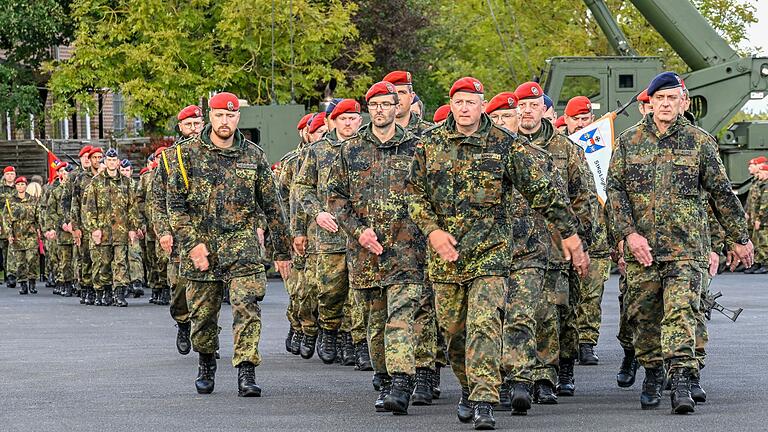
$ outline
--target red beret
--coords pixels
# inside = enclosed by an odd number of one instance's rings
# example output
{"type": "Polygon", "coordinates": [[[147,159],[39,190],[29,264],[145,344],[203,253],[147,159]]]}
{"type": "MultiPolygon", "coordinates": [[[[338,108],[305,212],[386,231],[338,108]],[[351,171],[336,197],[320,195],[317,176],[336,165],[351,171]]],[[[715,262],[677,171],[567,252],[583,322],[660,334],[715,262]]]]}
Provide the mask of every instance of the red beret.
{"type": "Polygon", "coordinates": [[[140,176],[144,174],[149,171],[149,168],[147,167],[145,167],[141,169],[139,173],[140,176]]]}
{"type": "Polygon", "coordinates": [[[768,162],[768,158],[767,158],[764,156],[761,156],[754,158],[749,161],[749,164],[762,164],[766,162],[768,162]]]}
{"type": "Polygon", "coordinates": [[[391,82],[386,81],[376,82],[373,86],[372,85],[366,93],[365,98],[367,103],[371,98],[376,96],[385,95],[395,95],[397,94],[396,90],[391,82]]]}
{"type": "Polygon", "coordinates": [[[514,93],[517,96],[518,100],[543,97],[544,93],[541,87],[538,83],[534,82],[527,82],[517,87],[514,93]]]}
{"type": "Polygon", "coordinates": [[[168,148],[167,146],[159,146],[153,153],[155,157],[156,159],[162,152],[168,148]]]}
{"type": "Polygon", "coordinates": [[[447,117],[450,112],[450,105],[446,104],[439,107],[435,112],[433,118],[433,122],[438,123],[436,122],[444,121],[447,117]]]}
{"type": "Polygon", "coordinates": [[[307,125],[307,124],[314,114],[313,113],[309,113],[309,114],[304,115],[299,122],[296,129],[300,130],[304,129],[307,125]]]}
{"type": "Polygon", "coordinates": [[[281,163],[279,161],[271,165],[271,170],[274,171],[278,169],[280,167],[281,163]]]}
{"type": "Polygon", "coordinates": [[[239,101],[236,95],[228,92],[223,92],[217,94],[210,98],[209,103],[209,107],[212,109],[225,109],[231,111],[239,111],[239,101]]]}
{"type": "Polygon", "coordinates": [[[316,114],[313,118],[309,128],[309,133],[313,133],[315,132],[326,123],[324,122],[326,115],[324,111],[319,112],[321,113],[316,114]]]}
{"type": "Polygon", "coordinates": [[[573,117],[577,115],[588,113],[592,113],[592,106],[591,102],[587,97],[583,96],[575,96],[569,100],[564,111],[567,116],[573,117]]]}
{"type": "Polygon", "coordinates": [[[332,120],[342,114],[347,113],[354,113],[361,114],[361,108],[359,103],[353,99],[344,99],[336,105],[336,106],[330,114],[330,119],[332,120]]]}
{"type": "Polygon", "coordinates": [[[554,124],[555,128],[559,128],[566,125],[565,120],[565,116],[560,116],[555,120],[554,124]]]}
{"type": "Polygon", "coordinates": [[[5,167],[3,172],[4,174],[10,172],[15,172],[15,168],[12,166],[9,166],[5,167]]]}
{"type": "Polygon", "coordinates": [[[760,166],[760,170],[764,171],[768,171],[768,165],[764,164],[760,166]]]}
{"type": "Polygon", "coordinates": [[[86,145],[81,149],[79,153],[79,157],[81,157],[85,155],[88,155],[93,146],[90,145],[86,145]]]}
{"type": "Polygon", "coordinates": [[[485,91],[481,82],[475,78],[471,77],[464,77],[454,82],[449,92],[449,97],[452,97],[455,93],[460,92],[464,92],[477,94],[481,94],[485,91]]]}
{"type": "Polygon", "coordinates": [[[196,105],[189,105],[180,111],[177,116],[178,121],[181,121],[187,118],[196,117],[202,117],[202,109],[196,105]]]}
{"type": "Polygon", "coordinates": [[[647,89],[644,89],[637,97],[637,101],[640,102],[646,103],[650,103],[650,97],[648,96],[647,89]]]}
{"type": "Polygon", "coordinates": [[[394,71],[387,74],[382,80],[383,81],[389,82],[395,85],[412,85],[412,78],[410,72],[404,71],[394,71]]]}
{"type": "Polygon", "coordinates": [[[67,166],[69,165],[67,162],[61,161],[55,166],[55,171],[57,171],[63,168],[69,167],[67,166]]]}
{"type": "Polygon", "coordinates": [[[485,114],[490,114],[495,111],[501,109],[512,109],[517,107],[517,99],[513,92],[502,92],[492,98],[486,107],[485,114]]]}
{"type": "Polygon", "coordinates": [[[27,178],[23,176],[20,176],[15,179],[15,184],[22,183],[22,182],[26,184],[28,183],[27,178]]]}
{"type": "Polygon", "coordinates": [[[89,151],[89,157],[97,153],[104,153],[103,149],[99,147],[92,147],[89,151]]]}

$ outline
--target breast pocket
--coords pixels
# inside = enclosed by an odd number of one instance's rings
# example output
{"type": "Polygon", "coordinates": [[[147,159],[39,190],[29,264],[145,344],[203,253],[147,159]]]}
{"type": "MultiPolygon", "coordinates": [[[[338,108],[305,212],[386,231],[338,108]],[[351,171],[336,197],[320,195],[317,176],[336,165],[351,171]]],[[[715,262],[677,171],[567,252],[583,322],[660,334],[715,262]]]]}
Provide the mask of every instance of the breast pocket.
{"type": "Polygon", "coordinates": [[[470,165],[470,169],[464,173],[468,176],[468,191],[470,203],[477,206],[488,206],[500,204],[502,193],[502,178],[503,172],[500,158],[480,156],[474,159],[470,165]]]}
{"type": "Polygon", "coordinates": [[[453,205],[453,197],[454,191],[452,174],[453,164],[452,160],[432,160],[428,162],[428,182],[431,190],[426,191],[429,195],[430,200],[432,201],[434,210],[439,214],[446,214],[453,205]]]}
{"type": "Polygon", "coordinates": [[[672,191],[681,195],[699,195],[699,159],[697,151],[688,151],[682,150],[680,151],[674,151],[672,157],[672,191]]]}
{"type": "Polygon", "coordinates": [[[231,203],[245,211],[250,211],[254,209],[255,203],[255,191],[257,176],[257,170],[236,168],[235,171],[235,176],[233,184],[225,185],[226,188],[234,188],[234,194],[227,194],[234,198],[231,203]]]}
{"type": "Polygon", "coordinates": [[[654,155],[629,155],[626,159],[626,165],[625,186],[628,191],[642,193],[652,191],[654,182],[654,155]]]}

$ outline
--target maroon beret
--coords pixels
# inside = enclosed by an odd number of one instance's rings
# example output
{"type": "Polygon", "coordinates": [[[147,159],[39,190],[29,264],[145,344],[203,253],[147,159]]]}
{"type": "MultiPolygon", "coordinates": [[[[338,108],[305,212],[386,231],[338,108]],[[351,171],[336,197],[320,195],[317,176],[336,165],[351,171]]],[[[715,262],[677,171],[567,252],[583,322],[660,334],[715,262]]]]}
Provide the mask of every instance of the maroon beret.
{"type": "Polygon", "coordinates": [[[412,85],[412,78],[410,72],[404,71],[394,71],[387,74],[382,80],[383,81],[389,82],[395,85],[412,85]]]}
{"type": "Polygon", "coordinates": [[[518,100],[513,92],[502,92],[493,97],[488,104],[485,109],[486,114],[490,114],[495,111],[501,109],[503,110],[508,109],[513,109],[517,107],[518,100]]]}
{"type": "Polygon", "coordinates": [[[210,98],[209,103],[209,107],[212,109],[225,109],[231,111],[239,111],[239,101],[236,95],[228,92],[223,92],[217,94],[210,98]]]}
{"type": "Polygon", "coordinates": [[[313,133],[315,132],[326,123],[324,122],[326,115],[324,111],[319,112],[321,113],[316,114],[313,118],[311,123],[309,127],[309,133],[313,133]]]}
{"type": "Polygon", "coordinates": [[[347,113],[354,113],[361,114],[361,106],[356,100],[352,99],[344,99],[336,105],[336,106],[330,114],[330,119],[332,120],[342,114],[347,113]]]}
{"type": "Polygon", "coordinates": [[[477,94],[481,94],[485,91],[481,82],[475,78],[471,77],[464,77],[454,82],[449,92],[449,97],[452,97],[455,93],[460,92],[464,92],[477,94]]]}
{"type": "Polygon", "coordinates": [[[180,111],[177,116],[178,121],[181,121],[187,118],[196,117],[202,117],[202,109],[196,105],[189,105],[180,111]]]}
{"type": "Polygon", "coordinates": [[[538,83],[534,82],[527,82],[517,87],[514,93],[518,100],[543,97],[544,93],[541,87],[538,83]]]}
{"type": "Polygon", "coordinates": [[[585,96],[575,96],[569,100],[566,106],[564,113],[571,117],[582,114],[591,113],[592,111],[592,105],[590,100],[585,96]]]}
{"type": "Polygon", "coordinates": [[[376,82],[373,86],[372,85],[366,93],[365,98],[367,103],[371,98],[376,96],[385,95],[397,95],[396,89],[392,83],[387,81],[376,82]]]}
{"type": "Polygon", "coordinates": [[[446,104],[439,107],[435,112],[433,118],[433,122],[437,123],[438,122],[443,121],[447,118],[449,113],[450,113],[450,105],[446,104]]]}

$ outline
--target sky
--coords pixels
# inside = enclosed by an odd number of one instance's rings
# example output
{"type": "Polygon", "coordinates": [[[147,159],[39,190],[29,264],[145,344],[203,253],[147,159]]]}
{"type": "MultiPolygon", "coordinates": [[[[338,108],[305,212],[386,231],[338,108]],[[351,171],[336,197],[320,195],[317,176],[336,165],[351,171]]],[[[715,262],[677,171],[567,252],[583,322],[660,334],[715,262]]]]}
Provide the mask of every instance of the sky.
{"type": "MultiPolygon", "coordinates": [[[[763,56],[768,57],[768,1],[764,0],[757,0],[756,5],[758,22],[750,26],[748,30],[749,42],[746,46],[752,48],[759,46],[762,48],[754,53],[763,56]]],[[[750,101],[745,105],[744,110],[750,112],[768,112],[768,97],[758,101],[750,101]]]]}

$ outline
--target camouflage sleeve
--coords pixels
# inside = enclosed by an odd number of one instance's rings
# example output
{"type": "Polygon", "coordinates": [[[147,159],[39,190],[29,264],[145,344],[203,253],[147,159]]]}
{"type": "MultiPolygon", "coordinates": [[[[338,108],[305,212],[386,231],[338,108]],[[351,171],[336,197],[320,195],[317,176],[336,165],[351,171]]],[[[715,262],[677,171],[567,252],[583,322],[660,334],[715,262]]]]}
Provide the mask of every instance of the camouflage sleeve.
{"type": "Polygon", "coordinates": [[[710,242],[710,250],[718,253],[719,255],[723,251],[725,244],[725,233],[722,227],[717,220],[713,211],[711,201],[706,202],[707,208],[710,242]]]}
{"type": "Polygon", "coordinates": [[[613,240],[616,244],[631,234],[636,232],[631,203],[625,187],[626,178],[625,165],[625,143],[620,136],[617,147],[612,156],[609,167],[606,190],[607,198],[607,206],[609,207],[608,218],[608,224],[613,240]]]}
{"type": "Polygon", "coordinates": [[[290,165],[289,159],[285,158],[281,162],[281,168],[279,172],[278,179],[278,183],[281,197],[283,201],[282,203],[284,209],[290,209],[290,190],[291,184],[293,180],[293,173],[291,169],[287,166],[290,165]]]}
{"type": "Polygon", "coordinates": [[[407,189],[409,196],[409,215],[425,236],[429,236],[430,233],[441,228],[438,224],[438,218],[432,207],[430,199],[432,192],[431,188],[428,183],[425,151],[423,147],[417,147],[412,160],[408,180],[408,185],[407,189]]]}
{"type": "Polygon", "coordinates": [[[573,149],[568,168],[568,192],[571,203],[571,207],[581,223],[584,236],[585,247],[591,245],[597,235],[597,222],[600,217],[599,213],[602,209],[597,199],[596,188],[594,182],[594,178],[581,148],[574,144],[573,149]]]}
{"type": "Polygon", "coordinates": [[[745,214],[742,206],[738,198],[733,192],[722,162],[717,151],[716,143],[710,138],[707,143],[701,146],[701,163],[700,172],[703,187],[711,196],[714,214],[724,229],[728,240],[738,243],[744,243],[749,239],[745,214]]]}
{"type": "Polygon", "coordinates": [[[349,172],[343,149],[342,149],[331,168],[329,186],[328,210],[335,216],[339,226],[351,236],[355,240],[359,238],[361,233],[367,228],[361,220],[356,215],[349,200],[350,193],[349,188],[349,172]]]}
{"type": "Polygon", "coordinates": [[[129,189],[128,226],[128,231],[136,231],[143,228],[138,210],[138,197],[139,193],[135,187],[129,189]]]}
{"type": "MultiPolygon", "coordinates": [[[[57,225],[57,210],[59,206],[56,204],[57,199],[58,191],[53,191],[47,195],[46,200],[45,207],[46,211],[41,215],[42,222],[41,226],[43,232],[54,230],[57,225]]],[[[57,189],[64,187],[64,185],[59,185],[57,189]]]]}
{"type": "MultiPolygon", "coordinates": [[[[187,205],[187,201],[188,191],[180,170],[175,170],[168,176],[167,193],[167,211],[169,223],[174,234],[174,243],[178,243],[180,253],[185,254],[189,252],[192,248],[201,243],[191,222],[191,218],[188,212],[187,205]]],[[[189,162],[185,161],[187,168],[189,171],[189,162]]],[[[192,181],[193,177],[188,180],[192,181]]]]}
{"type": "Polygon", "coordinates": [[[154,177],[152,173],[147,173],[142,178],[141,176],[137,186],[134,190],[134,196],[136,200],[135,204],[136,212],[138,216],[139,227],[143,227],[148,229],[152,226],[151,223],[152,222],[148,216],[147,201],[147,185],[150,180],[150,176],[154,177]]]}
{"type": "Polygon", "coordinates": [[[317,195],[318,172],[317,169],[317,157],[315,151],[309,147],[295,180],[295,185],[298,201],[309,218],[314,219],[318,214],[324,210],[325,204],[320,201],[317,195]]]}
{"type": "Polygon", "coordinates": [[[72,224],[73,231],[75,230],[82,229],[82,222],[80,219],[80,211],[82,195],[81,184],[81,180],[80,182],[81,175],[77,175],[73,180],[70,187],[70,193],[72,197],[69,216],[69,220],[72,224]]]}
{"type": "Polygon", "coordinates": [[[167,181],[169,173],[162,164],[158,169],[157,173],[153,177],[150,187],[152,199],[148,202],[149,208],[149,212],[153,230],[158,238],[162,237],[166,235],[171,235],[171,229],[168,221],[166,207],[167,209],[167,200],[166,193],[167,181]]]}
{"type": "Polygon", "coordinates": [[[286,217],[276,180],[264,155],[261,155],[258,184],[258,202],[266,217],[271,247],[273,254],[272,259],[275,261],[286,261],[291,259],[290,254],[290,242],[286,228],[288,226],[286,217]]]}
{"type": "Polygon", "coordinates": [[[83,208],[83,212],[85,216],[81,222],[84,230],[88,232],[92,232],[99,229],[97,218],[98,218],[97,195],[94,191],[96,182],[94,179],[85,189],[82,195],[82,200],[81,204],[83,208]]]}
{"type": "Polygon", "coordinates": [[[760,221],[761,225],[768,225],[768,183],[761,183],[759,189],[759,198],[755,207],[755,212],[754,216],[756,220],[760,221]]]}
{"type": "Polygon", "coordinates": [[[578,232],[580,222],[570,207],[569,198],[563,194],[562,189],[557,187],[557,184],[523,147],[518,144],[513,144],[508,155],[505,175],[511,180],[515,187],[527,200],[531,208],[537,211],[543,216],[558,230],[564,239],[570,237],[578,232]]]}

